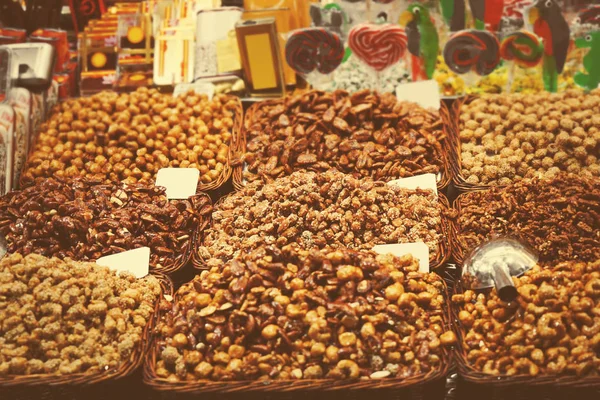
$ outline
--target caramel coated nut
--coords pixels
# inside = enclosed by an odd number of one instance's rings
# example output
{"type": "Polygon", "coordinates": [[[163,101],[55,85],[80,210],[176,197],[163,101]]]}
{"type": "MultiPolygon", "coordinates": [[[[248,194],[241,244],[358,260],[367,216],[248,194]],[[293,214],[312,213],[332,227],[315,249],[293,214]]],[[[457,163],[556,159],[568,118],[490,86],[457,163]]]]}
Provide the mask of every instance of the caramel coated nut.
{"type": "Polygon", "coordinates": [[[43,126],[23,174],[23,180],[26,185],[50,177],[91,177],[111,182],[152,183],[159,168],[170,167],[196,168],[200,170],[200,181],[205,184],[215,181],[225,169],[227,163],[237,103],[225,95],[216,95],[211,101],[205,96],[190,92],[177,98],[143,87],[130,94],[125,93],[103,92],[92,96],[68,100],[56,107],[52,116],[43,126]]]}
{"type": "Polygon", "coordinates": [[[399,102],[393,95],[373,93],[365,90],[351,94],[340,90],[330,93],[314,91],[308,93],[289,96],[281,100],[265,102],[246,120],[247,149],[244,158],[248,166],[244,176],[246,180],[251,181],[261,178],[270,181],[298,170],[326,171],[333,167],[343,172],[351,173],[358,177],[369,177],[385,181],[426,173],[441,173],[444,168],[444,154],[441,146],[445,139],[440,116],[413,103],[399,102]]]}
{"type": "Polygon", "coordinates": [[[140,184],[106,184],[86,178],[66,182],[50,178],[23,190],[11,192],[0,199],[0,233],[6,237],[9,252],[18,252],[25,255],[33,253],[85,261],[94,261],[103,256],[145,246],[151,249],[150,266],[156,268],[169,267],[179,262],[191,245],[193,233],[199,222],[199,213],[206,215],[213,210],[208,197],[197,196],[188,200],[167,200],[164,188],[140,184]]]}
{"type": "Polygon", "coordinates": [[[535,248],[539,254],[541,263],[574,260],[594,261],[600,258],[600,180],[569,174],[561,174],[549,179],[527,179],[502,188],[493,188],[485,191],[473,192],[462,196],[460,213],[457,221],[458,227],[458,242],[465,253],[494,235],[513,235],[535,248]]]}
{"type": "Polygon", "coordinates": [[[163,315],[156,331],[160,333],[156,366],[157,375],[170,381],[227,380],[364,379],[405,378],[439,370],[446,361],[444,345],[454,345],[453,332],[446,331],[444,287],[442,279],[436,275],[419,273],[418,261],[409,255],[399,258],[349,250],[345,248],[304,251],[294,244],[281,247],[269,246],[242,253],[232,260],[203,272],[191,282],[181,287],[171,310],[163,315]],[[369,289],[359,293],[355,290],[359,280],[343,280],[338,278],[338,270],[350,267],[360,270],[361,279],[369,282],[369,289]],[[385,296],[386,289],[392,285],[401,285],[405,293],[414,296],[404,303],[385,296]],[[215,311],[207,315],[202,312],[207,306],[215,311]],[[427,301],[418,300],[423,293],[428,293],[427,301]]]}
{"type": "MultiPolygon", "coordinates": [[[[421,241],[427,244],[432,257],[438,255],[442,229],[442,208],[432,191],[403,189],[367,179],[358,179],[331,169],[325,173],[297,172],[264,185],[259,181],[248,184],[241,190],[230,195],[217,205],[213,217],[213,226],[207,229],[203,245],[198,250],[209,266],[216,266],[231,259],[242,250],[250,250],[264,245],[296,243],[305,249],[343,246],[356,249],[369,249],[378,244],[399,243],[421,241]]],[[[357,282],[362,280],[362,270],[348,266],[337,270],[337,279],[357,282]]]]}
{"type": "Polygon", "coordinates": [[[600,153],[600,90],[594,90],[587,94],[577,90],[569,90],[559,93],[519,94],[484,94],[461,107],[459,126],[461,148],[462,174],[468,183],[490,185],[505,185],[518,180],[540,176],[552,177],[562,171],[579,174],[586,177],[600,177],[600,164],[598,160],[600,153]]]}
{"type": "MultiPolygon", "coordinates": [[[[510,303],[503,302],[495,291],[477,294],[470,290],[452,297],[453,303],[459,310],[460,329],[467,362],[471,368],[490,375],[570,375],[580,377],[588,375],[597,375],[600,371],[600,357],[598,353],[600,346],[600,259],[589,263],[571,261],[544,267],[538,265],[520,277],[513,278],[520,297],[510,303]]],[[[439,338],[444,342],[444,334],[439,338]]]]}
{"type": "Polygon", "coordinates": [[[32,254],[24,257],[19,254],[11,254],[0,260],[0,346],[0,377],[19,375],[50,374],[63,375],[82,373],[104,373],[108,370],[115,370],[128,361],[135,350],[142,347],[142,340],[146,326],[152,318],[161,290],[159,283],[152,275],[137,280],[133,275],[125,273],[119,275],[105,267],[92,263],[81,263],[68,260],[63,261],[32,254]]]}

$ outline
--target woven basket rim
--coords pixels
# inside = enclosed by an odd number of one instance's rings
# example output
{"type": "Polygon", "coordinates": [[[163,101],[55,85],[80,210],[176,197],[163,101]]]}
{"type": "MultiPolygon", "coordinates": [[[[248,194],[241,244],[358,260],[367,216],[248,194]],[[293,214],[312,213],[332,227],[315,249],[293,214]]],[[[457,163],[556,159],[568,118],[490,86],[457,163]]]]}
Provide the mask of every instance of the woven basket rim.
{"type": "Polygon", "coordinates": [[[161,287],[161,292],[154,306],[154,312],[144,328],[141,340],[128,359],[117,368],[109,371],[86,372],[67,375],[49,374],[19,375],[11,375],[0,377],[0,389],[5,388],[47,386],[80,386],[94,384],[123,378],[132,374],[135,370],[139,368],[149,350],[153,331],[160,317],[160,303],[166,295],[172,296],[174,291],[173,283],[167,275],[159,273],[151,273],[151,275],[158,279],[161,287]]]}
{"type": "MultiPolygon", "coordinates": [[[[318,391],[323,392],[333,392],[345,390],[363,390],[396,389],[419,386],[444,378],[447,374],[453,362],[453,351],[442,346],[442,359],[439,368],[431,371],[407,378],[377,379],[336,380],[331,379],[295,380],[278,380],[268,381],[254,380],[232,381],[218,381],[200,380],[193,382],[170,382],[165,378],[159,378],[156,374],[155,366],[157,361],[159,348],[157,335],[153,335],[149,351],[143,366],[143,382],[157,391],[169,391],[179,393],[220,393],[224,394],[239,393],[304,392],[318,391]]],[[[443,317],[444,327],[447,331],[452,330],[448,304],[451,300],[449,289],[445,280],[438,275],[443,285],[443,295],[446,303],[443,309],[443,317]]],[[[173,300],[173,305],[178,299],[180,294],[176,293],[173,300]]]]}
{"type": "MultiPolygon", "coordinates": [[[[248,108],[245,115],[242,127],[243,127],[240,137],[239,147],[236,153],[237,164],[233,169],[233,183],[235,190],[239,190],[246,184],[244,176],[245,163],[241,162],[242,155],[246,152],[247,139],[250,126],[254,116],[258,109],[266,105],[269,106],[280,104],[285,101],[285,97],[278,99],[271,99],[255,103],[248,108]]],[[[445,136],[441,142],[442,150],[441,156],[443,160],[439,174],[439,180],[437,180],[437,186],[439,191],[444,191],[452,180],[452,170],[450,166],[450,151],[451,147],[450,134],[446,122],[449,118],[450,111],[445,104],[442,104],[438,112],[442,130],[445,136]]],[[[324,93],[323,91],[315,90],[305,92],[304,95],[310,95],[316,93],[324,93]]],[[[400,179],[397,177],[389,177],[395,179],[400,179]]]]}
{"type": "MultiPolygon", "coordinates": [[[[452,209],[446,196],[442,193],[438,193],[438,199],[441,208],[440,239],[438,243],[438,251],[436,257],[430,260],[430,270],[433,271],[442,268],[448,261],[452,254],[452,239],[454,223],[447,216],[452,209]]],[[[200,271],[207,269],[206,260],[200,256],[198,249],[203,245],[204,239],[203,232],[197,233],[197,242],[194,248],[192,259],[192,263],[194,268],[200,271]]],[[[236,193],[231,193],[217,200],[213,207],[213,210],[219,207],[224,200],[236,193]]],[[[210,223],[204,226],[203,231],[210,225],[214,222],[211,219],[210,223]]]]}
{"type": "MultiPolygon", "coordinates": [[[[465,347],[463,344],[464,332],[458,319],[459,307],[454,307],[450,296],[449,306],[452,320],[452,328],[457,338],[454,353],[457,366],[461,378],[468,382],[494,387],[522,386],[527,387],[546,386],[576,388],[596,388],[600,389],[600,376],[589,376],[582,378],[578,378],[574,376],[540,374],[536,376],[531,376],[522,374],[513,376],[501,375],[492,375],[486,374],[475,369],[468,361],[465,347]]],[[[461,280],[455,280],[452,295],[464,293],[464,289],[461,280]]]]}

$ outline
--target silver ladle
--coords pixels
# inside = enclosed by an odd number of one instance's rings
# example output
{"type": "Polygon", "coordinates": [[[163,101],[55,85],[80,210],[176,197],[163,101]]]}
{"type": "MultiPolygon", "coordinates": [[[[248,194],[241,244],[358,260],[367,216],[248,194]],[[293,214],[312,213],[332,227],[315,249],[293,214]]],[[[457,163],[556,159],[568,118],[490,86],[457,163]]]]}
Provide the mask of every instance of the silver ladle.
{"type": "Polygon", "coordinates": [[[518,294],[511,277],[521,275],[533,267],[538,262],[538,255],[528,246],[512,238],[506,237],[500,237],[484,242],[472,251],[465,260],[462,272],[462,281],[472,289],[482,289],[495,287],[500,298],[506,302],[514,300],[518,294]]]}

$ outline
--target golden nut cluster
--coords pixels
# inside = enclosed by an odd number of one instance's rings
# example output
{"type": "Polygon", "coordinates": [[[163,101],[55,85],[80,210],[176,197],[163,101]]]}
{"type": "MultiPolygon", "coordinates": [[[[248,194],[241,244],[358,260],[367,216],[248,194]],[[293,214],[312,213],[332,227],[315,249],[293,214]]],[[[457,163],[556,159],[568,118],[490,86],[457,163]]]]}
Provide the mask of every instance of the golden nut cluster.
{"type": "Polygon", "coordinates": [[[205,95],[198,95],[192,92],[176,97],[143,87],[130,94],[125,93],[103,92],[90,97],[69,100],[56,107],[56,111],[44,125],[28,161],[27,168],[23,175],[24,182],[29,183],[39,178],[54,177],[74,177],[91,176],[108,180],[131,183],[152,181],[160,168],[169,167],[196,168],[200,170],[200,181],[206,184],[217,180],[227,165],[237,102],[226,95],[216,95],[210,102],[205,95]]]}
{"type": "Polygon", "coordinates": [[[458,318],[468,366],[483,373],[493,375],[570,375],[579,376],[600,374],[600,260],[591,263],[567,262],[547,268],[535,267],[520,277],[512,278],[520,295],[511,303],[502,302],[494,289],[489,294],[470,291],[452,296],[454,305],[459,308],[458,318]]]}
{"type": "Polygon", "coordinates": [[[600,177],[600,89],[587,94],[573,89],[557,94],[542,93],[536,94],[490,94],[484,95],[462,106],[459,125],[461,148],[462,173],[467,183],[487,185],[505,185],[517,180],[541,176],[551,177],[562,171],[583,175],[600,177]]]}
{"type": "Polygon", "coordinates": [[[359,379],[406,378],[440,370],[447,360],[444,347],[455,343],[456,338],[445,319],[445,288],[442,279],[435,274],[420,274],[418,261],[409,255],[400,258],[344,249],[301,250],[295,244],[281,247],[269,246],[242,254],[224,265],[206,271],[178,291],[172,310],[164,315],[157,328],[159,337],[155,370],[158,377],[172,381],[224,380],[359,379]]]}
{"type": "Polygon", "coordinates": [[[239,191],[232,194],[214,207],[212,227],[205,230],[204,244],[199,249],[199,255],[213,267],[229,260],[242,250],[249,250],[264,245],[297,243],[305,249],[343,246],[356,249],[372,249],[374,245],[422,241],[427,244],[432,258],[438,254],[442,233],[443,208],[431,190],[410,190],[393,186],[367,178],[361,179],[332,170],[323,173],[307,172],[298,172],[263,185],[261,181],[252,182],[239,191]]]}
{"type": "Polygon", "coordinates": [[[11,254],[0,260],[0,376],[46,374],[66,374],[102,372],[118,368],[128,361],[134,351],[141,351],[143,334],[154,313],[161,289],[158,281],[152,275],[139,280],[129,273],[119,275],[105,267],[90,263],[83,263],[34,255],[23,257],[18,254],[11,254]]]}

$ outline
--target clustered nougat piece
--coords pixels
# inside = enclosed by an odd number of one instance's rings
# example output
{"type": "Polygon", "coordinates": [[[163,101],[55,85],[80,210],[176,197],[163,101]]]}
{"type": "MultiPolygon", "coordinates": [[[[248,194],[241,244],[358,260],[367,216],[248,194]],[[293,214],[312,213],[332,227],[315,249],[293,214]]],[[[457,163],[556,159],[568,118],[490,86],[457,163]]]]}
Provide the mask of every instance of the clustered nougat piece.
{"type": "Polygon", "coordinates": [[[221,380],[249,380],[393,378],[406,378],[437,370],[446,362],[444,346],[455,343],[456,336],[448,328],[444,313],[445,301],[443,280],[435,274],[420,273],[418,260],[409,255],[400,258],[344,249],[302,250],[293,244],[282,247],[268,246],[241,255],[223,265],[205,272],[178,291],[172,310],[164,315],[157,328],[160,336],[156,370],[158,377],[172,381],[221,380]]]}
{"type": "Polygon", "coordinates": [[[142,343],[144,330],[152,318],[161,290],[159,282],[152,275],[138,280],[131,274],[119,275],[105,267],[90,263],[75,262],[68,259],[64,261],[33,254],[24,257],[19,254],[11,254],[0,260],[0,346],[0,375],[67,374],[101,372],[118,369],[142,343]]]}
{"type": "Polygon", "coordinates": [[[600,374],[600,260],[588,263],[570,261],[546,268],[536,266],[522,276],[512,277],[519,294],[515,301],[507,303],[500,299],[496,291],[478,294],[471,290],[453,296],[453,304],[459,308],[458,317],[459,327],[462,332],[461,340],[466,352],[466,360],[469,367],[489,375],[557,375],[561,374],[579,376],[600,374]]]}
{"type": "Polygon", "coordinates": [[[459,215],[457,219],[458,243],[464,254],[495,235],[512,235],[532,246],[539,254],[541,263],[574,260],[594,261],[600,257],[600,178],[587,178],[570,174],[561,174],[549,179],[527,179],[505,187],[470,193],[461,196],[459,215]]]}
{"type": "Polygon", "coordinates": [[[0,198],[0,234],[4,235],[8,244],[8,251],[24,254],[34,253],[62,258],[68,257],[82,261],[93,261],[103,256],[145,246],[151,249],[150,265],[156,268],[171,267],[179,262],[190,249],[193,232],[197,227],[202,215],[209,214],[212,209],[209,197],[199,196],[186,200],[167,200],[164,188],[151,185],[118,183],[106,184],[86,178],[66,182],[50,178],[25,189],[11,192],[0,198]]]}
{"type": "Polygon", "coordinates": [[[44,125],[27,163],[28,168],[23,172],[23,181],[28,184],[35,180],[51,177],[75,177],[90,176],[111,181],[123,181],[127,183],[152,182],[160,168],[170,167],[199,168],[201,182],[207,184],[216,180],[226,167],[237,105],[236,101],[225,95],[216,95],[211,101],[204,95],[198,95],[192,92],[176,97],[143,87],[130,94],[126,93],[104,92],[91,96],[68,100],[58,105],[56,111],[44,125]]]}
{"type": "Polygon", "coordinates": [[[467,183],[487,185],[506,185],[522,179],[542,176],[551,177],[562,171],[583,175],[600,177],[600,90],[595,90],[588,94],[575,90],[569,90],[561,93],[516,94],[485,94],[462,106],[460,112],[459,128],[462,175],[467,183]]]}
{"type": "Polygon", "coordinates": [[[340,90],[330,93],[316,91],[287,97],[276,102],[266,102],[246,119],[247,146],[244,158],[247,164],[247,170],[244,174],[245,180],[252,181],[262,177],[269,181],[297,170],[325,171],[333,167],[344,172],[385,181],[427,173],[444,173],[445,156],[442,147],[445,137],[441,118],[437,112],[427,110],[414,103],[401,102],[391,94],[381,94],[364,90],[352,94],[340,90]]]}
{"type": "Polygon", "coordinates": [[[230,260],[241,250],[250,250],[263,245],[297,243],[305,249],[343,246],[358,249],[369,249],[378,244],[402,243],[422,241],[428,245],[432,259],[438,254],[442,231],[443,208],[431,190],[408,190],[369,179],[358,179],[335,170],[331,170],[324,173],[298,172],[263,185],[260,181],[253,182],[227,197],[214,207],[212,227],[206,229],[203,245],[199,247],[199,255],[211,266],[230,260]]]}

